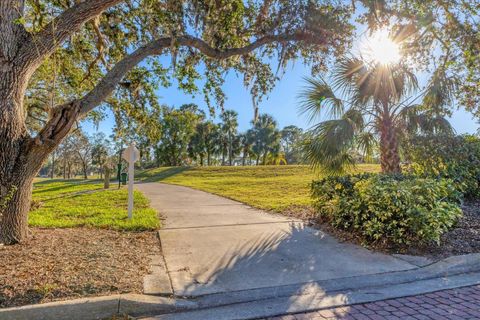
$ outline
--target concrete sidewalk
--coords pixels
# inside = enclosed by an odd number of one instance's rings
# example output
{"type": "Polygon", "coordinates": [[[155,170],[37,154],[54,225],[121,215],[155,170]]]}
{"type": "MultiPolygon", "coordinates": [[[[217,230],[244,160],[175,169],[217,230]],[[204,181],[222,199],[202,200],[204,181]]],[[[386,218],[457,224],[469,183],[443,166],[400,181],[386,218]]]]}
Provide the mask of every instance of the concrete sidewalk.
{"type": "Polygon", "coordinates": [[[417,266],[402,259],[369,251],[358,246],[339,242],[325,233],[305,226],[302,222],[264,212],[234,201],[200,191],[184,187],[157,183],[142,183],[135,186],[151,200],[151,205],[166,218],[165,227],[159,232],[167,269],[175,296],[195,297],[211,294],[294,285],[303,286],[306,282],[329,280],[413,269],[417,266]]]}

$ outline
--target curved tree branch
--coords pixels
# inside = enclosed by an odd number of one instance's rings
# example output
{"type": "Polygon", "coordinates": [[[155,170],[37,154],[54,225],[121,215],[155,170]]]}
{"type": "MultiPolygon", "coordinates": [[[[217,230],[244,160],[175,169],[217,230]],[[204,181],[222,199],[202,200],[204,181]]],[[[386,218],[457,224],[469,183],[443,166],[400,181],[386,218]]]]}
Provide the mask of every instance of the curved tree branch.
{"type": "Polygon", "coordinates": [[[31,40],[22,47],[21,52],[18,56],[25,63],[36,68],[43,62],[44,58],[48,56],[71,35],[79,30],[83,24],[89,21],[97,16],[107,9],[125,0],[87,0],[77,4],[66,10],[43,28],[42,30],[37,33],[32,35],[31,40]]]}
{"type": "MultiPolygon", "coordinates": [[[[31,140],[31,145],[50,151],[67,135],[75,121],[102,103],[113,91],[117,85],[128,72],[147,57],[162,54],[165,50],[170,48],[172,41],[172,37],[165,37],[153,41],[146,45],[139,48],[125,57],[113,67],[93,89],[82,98],[67,103],[56,107],[52,111],[50,119],[44,127],[35,138],[31,140]]],[[[197,49],[206,56],[217,59],[225,59],[237,55],[247,54],[264,45],[275,42],[302,41],[321,46],[326,44],[326,40],[324,37],[315,35],[304,31],[300,31],[287,34],[269,35],[260,38],[244,47],[221,50],[212,47],[202,39],[187,35],[181,36],[174,39],[175,43],[179,46],[186,46],[197,49]]]]}
{"type": "MultiPolygon", "coordinates": [[[[135,51],[116,64],[97,85],[97,86],[79,101],[81,107],[80,112],[83,115],[92,110],[108,97],[125,74],[148,56],[163,54],[164,49],[169,49],[173,38],[165,37],[153,41],[146,45],[139,48],[135,51]]],[[[320,45],[326,44],[326,38],[302,31],[298,31],[290,34],[268,35],[260,38],[244,47],[221,50],[212,47],[202,39],[187,35],[173,39],[178,46],[185,46],[197,49],[203,54],[211,58],[220,59],[225,59],[233,56],[246,54],[266,44],[277,42],[302,41],[320,45]]]]}

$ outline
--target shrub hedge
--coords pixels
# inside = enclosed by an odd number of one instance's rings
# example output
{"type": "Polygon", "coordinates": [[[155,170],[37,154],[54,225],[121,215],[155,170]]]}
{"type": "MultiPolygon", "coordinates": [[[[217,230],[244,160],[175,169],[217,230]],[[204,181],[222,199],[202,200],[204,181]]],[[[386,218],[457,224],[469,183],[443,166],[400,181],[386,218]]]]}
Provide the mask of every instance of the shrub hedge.
{"type": "Polygon", "coordinates": [[[407,245],[411,243],[424,243],[434,241],[439,243],[441,234],[450,228],[462,214],[459,204],[461,196],[450,179],[417,178],[413,176],[374,174],[361,174],[338,177],[328,177],[312,183],[312,194],[315,206],[321,219],[329,223],[335,228],[353,232],[369,243],[382,243],[390,245],[407,245]]]}
{"type": "Polygon", "coordinates": [[[409,163],[408,167],[408,171],[413,174],[423,177],[444,178],[452,180],[459,191],[460,191],[467,197],[471,198],[480,196],[480,138],[470,135],[461,135],[459,136],[419,136],[410,139],[405,147],[405,154],[409,163]]]}

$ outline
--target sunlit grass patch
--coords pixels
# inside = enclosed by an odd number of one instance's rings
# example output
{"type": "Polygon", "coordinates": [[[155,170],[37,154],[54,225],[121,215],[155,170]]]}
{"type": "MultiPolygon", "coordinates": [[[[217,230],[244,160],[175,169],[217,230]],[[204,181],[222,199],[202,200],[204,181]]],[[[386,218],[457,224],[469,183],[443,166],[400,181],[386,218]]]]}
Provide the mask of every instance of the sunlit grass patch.
{"type": "Polygon", "coordinates": [[[134,192],[134,206],[133,219],[129,220],[127,210],[127,201],[128,193],[125,188],[104,190],[101,181],[75,180],[44,180],[34,184],[33,200],[39,202],[38,208],[29,213],[29,225],[37,227],[56,228],[79,227],[91,227],[130,231],[153,230],[159,228],[159,221],[156,210],[149,207],[149,201],[143,194],[137,191],[134,192]]]}
{"type": "Polygon", "coordinates": [[[103,182],[99,180],[67,179],[69,180],[57,179],[37,179],[34,184],[33,194],[33,198],[38,201],[44,200],[71,194],[85,192],[95,190],[101,190],[103,187],[103,182]]]}
{"type": "MultiPolygon", "coordinates": [[[[283,212],[292,207],[307,207],[311,205],[310,186],[312,181],[322,177],[318,174],[313,172],[309,166],[256,166],[234,167],[166,167],[146,170],[138,174],[138,177],[144,181],[155,182],[161,182],[186,186],[220,195],[263,209],[283,212]]],[[[379,172],[379,165],[358,165],[357,172],[379,172]]]]}

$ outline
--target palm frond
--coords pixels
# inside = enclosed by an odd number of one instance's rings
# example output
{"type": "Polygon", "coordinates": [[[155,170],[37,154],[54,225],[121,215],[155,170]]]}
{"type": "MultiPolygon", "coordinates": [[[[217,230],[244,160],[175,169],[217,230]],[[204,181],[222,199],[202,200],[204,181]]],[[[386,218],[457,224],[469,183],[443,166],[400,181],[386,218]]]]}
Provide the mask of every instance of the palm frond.
{"type": "Polygon", "coordinates": [[[409,105],[411,106],[406,106],[402,109],[401,110],[398,116],[398,120],[400,124],[401,127],[408,133],[416,133],[419,129],[419,120],[420,122],[419,114],[421,113],[421,109],[424,108],[420,105],[409,105]]]}
{"type": "Polygon", "coordinates": [[[371,132],[360,132],[356,137],[355,139],[355,143],[359,152],[368,160],[371,160],[373,156],[374,152],[378,146],[378,141],[375,135],[371,132]]]}
{"type": "Polygon", "coordinates": [[[321,78],[303,78],[308,83],[301,92],[299,96],[301,98],[300,111],[303,114],[307,114],[310,122],[311,122],[320,117],[324,112],[329,118],[338,117],[342,115],[344,111],[344,105],[342,100],[336,97],[331,87],[321,78]]]}
{"type": "Polygon", "coordinates": [[[340,119],[325,121],[319,124],[309,132],[311,139],[305,144],[305,152],[307,160],[316,168],[329,175],[342,174],[346,173],[355,163],[354,159],[351,153],[355,140],[356,135],[363,129],[363,118],[360,112],[356,110],[349,110],[340,119]]]}
{"type": "Polygon", "coordinates": [[[360,106],[368,103],[371,97],[371,93],[367,90],[371,87],[372,80],[372,73],[360,58],[352,57],[340,59],[335,68],[333,76],[333,84],[334,88],[340,91],[342,95],[350,97],[352,104],[360,106]]]}
{"type": "Polygon", "coordinates": [[[451,135],[455,134],[455,131],[448,120],[444,117],[440,116],[434,116],[429,118],[424,127],[421,127],[422,132],[425,133],[429,134],[446,135],[451,135]]]}
{"type": "Polygon", "coordinates": [[[429,112],[429,113],[424,112],[426,106],[420,105],[412,105],[404,108],[400,114],[400,119],[401,123],[407,134],[413,135],[422,134],[436,134],[451,135],[455,132],[449,121],[444,117],[440,115],[435,115],[429,112]]]}
{"type": "Polygon", "coordinates": [[[413,92],[417,91],[419,87],[418,80],[415,74],[406,66],[402,64],[397,64],[392,66],[390,71],[392,74],[392,76],[395,86],[393,89],[395,96],[395,100],[398,101],[403,97],[413,93],[413,92]]]}
{"type": "Polygon", "coordinates": [[[355,132],[360,132],[364,127],[364,118],[362,113],[360,110],[351,108],[342,116],[342,119],[349,121],[351,125],[355,132]]]}
{"type": "Polygon", "coordinates": [[[447,108],[453,103],[454,97],[454,93],[457,86],[454,80],[448,77],[442,69],[437,69],[434,73],[427,86],[427,90],[425,95],[423,99],[423,105],[437,111],[442,111],[447,108]]]}

